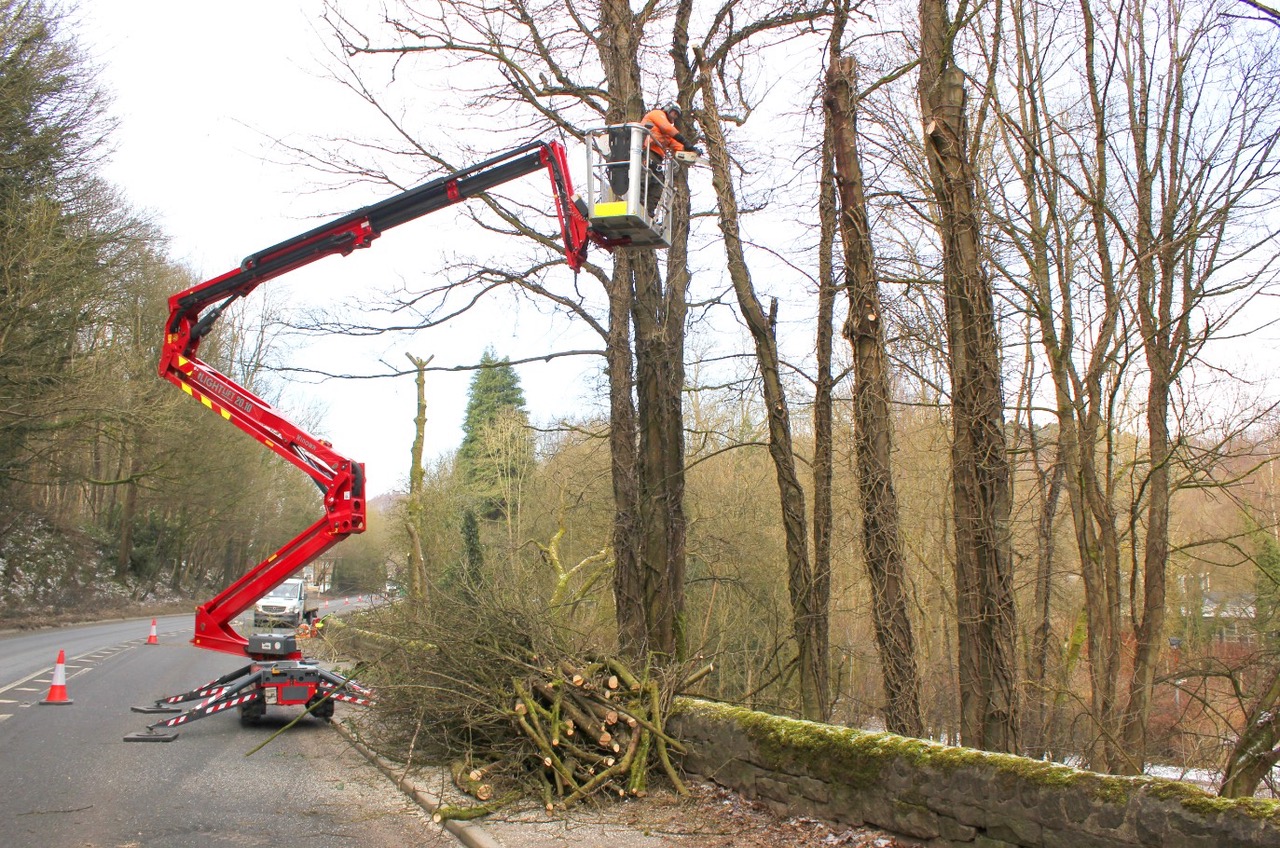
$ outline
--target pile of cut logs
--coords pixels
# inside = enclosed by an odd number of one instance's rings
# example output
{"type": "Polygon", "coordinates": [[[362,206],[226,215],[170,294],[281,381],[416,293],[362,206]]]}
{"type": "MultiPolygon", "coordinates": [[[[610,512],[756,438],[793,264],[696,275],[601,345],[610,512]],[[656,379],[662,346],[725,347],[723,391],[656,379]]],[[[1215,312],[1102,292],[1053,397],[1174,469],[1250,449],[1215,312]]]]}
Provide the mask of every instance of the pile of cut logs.
{"type": "MultiPolygon", "coordinates": [[[[650,769],[661,768],[678,793],[687,791],[672,761],[672,754],[684,754],[685,748],[664,729],[666,712],[674,694],[690,687],[713,670],[710,664],[679,681],[677,686],[663,685],[654,677],[634,675],[619,659],[605,659],[580,665],[564,662],[513,682],[514,695],[508,715],[528,744],[521,746],[528,754],[521,771],[533,771],[548,813],[557,805],[569,806],[587,797],[603,793],[619,797],[644,796],[650,769]]],[[[456,763],[453,769],[454,785],[482,803],[467,812],[481,815],[497,807],[491,776],[512,771],[510,761],[470,768],[456,763]]],[[[461,810],[454,808],[440,817],[457,817],[461,810]]]]}

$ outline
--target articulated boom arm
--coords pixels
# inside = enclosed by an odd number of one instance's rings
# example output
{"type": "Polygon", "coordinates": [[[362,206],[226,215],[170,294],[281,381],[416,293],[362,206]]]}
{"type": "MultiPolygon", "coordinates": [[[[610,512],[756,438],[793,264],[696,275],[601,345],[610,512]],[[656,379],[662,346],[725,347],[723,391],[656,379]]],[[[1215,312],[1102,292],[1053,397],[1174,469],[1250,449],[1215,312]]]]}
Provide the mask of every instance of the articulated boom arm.
{"type": "Polygon", "coordinates": [[[232,620],[262,596],[345,537],[365,530],[364,466],[335,452],[327,442],[305,432],[273,410],[270,405],[197,358],[199,343],[231,302],[252,292],[258,285],[329,255],[347,255],[358,248],[368,247],[382,232],[544,168],[549,172],[569,266],[577,271],[585,257],[591,232],[575,205],[563,147],[557,142],[534,142],[385,199],[247,257],[238,268],[172,296],[159,374],[311,476],[324,494],[325,515],[275,553],[197,609],[193,645],[242,656],[248,653],[248,641],[231,627],[232,620]]]}

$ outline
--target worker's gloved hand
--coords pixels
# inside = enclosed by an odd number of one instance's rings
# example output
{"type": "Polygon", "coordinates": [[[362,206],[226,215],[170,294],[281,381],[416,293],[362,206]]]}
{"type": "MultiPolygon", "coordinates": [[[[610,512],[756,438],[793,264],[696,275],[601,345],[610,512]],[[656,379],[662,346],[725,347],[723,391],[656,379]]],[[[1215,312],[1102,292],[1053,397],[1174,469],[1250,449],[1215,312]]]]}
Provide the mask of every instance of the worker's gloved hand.
{"type": "Polygon", "coordinates": [[[698,156],[703,156],[703,150],[699,147],[694,146],[689,151],[698,156]]]}

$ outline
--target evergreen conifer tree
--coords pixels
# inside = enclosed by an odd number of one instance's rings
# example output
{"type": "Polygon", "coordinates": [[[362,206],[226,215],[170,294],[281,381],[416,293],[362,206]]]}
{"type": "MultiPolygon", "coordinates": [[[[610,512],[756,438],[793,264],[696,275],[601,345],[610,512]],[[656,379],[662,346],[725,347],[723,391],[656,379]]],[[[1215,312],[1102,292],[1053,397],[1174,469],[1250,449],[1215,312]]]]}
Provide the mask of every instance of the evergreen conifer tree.
{"type": "Polygon", "coordinates": [[[510,514],[514,508],[519,482],[533,461],[533,441],[518,375],[506,359],[499,360],[491,348],[482,355],[481,366],[472,379],[464,424],[464,437],[458,454],[457,467],[475,500],[477,513],[484,518],[496,520],[510,514]]]}

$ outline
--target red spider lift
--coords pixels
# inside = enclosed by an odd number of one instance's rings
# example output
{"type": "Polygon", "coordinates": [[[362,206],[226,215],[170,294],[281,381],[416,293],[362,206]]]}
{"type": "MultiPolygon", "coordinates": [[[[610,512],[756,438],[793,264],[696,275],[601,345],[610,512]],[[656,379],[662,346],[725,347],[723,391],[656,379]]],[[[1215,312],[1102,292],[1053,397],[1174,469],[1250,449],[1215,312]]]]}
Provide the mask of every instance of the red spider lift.
{"type": "Polygon", "coordinates": [[[544,168],[549,173],[568,266],[577,272],[583,261],[590,241],[608,249],[633,243],[627,232],[596,233],[591,229],[571,185],[563,146],[557,142],[533,142],[370,205],[247,257],[237,268],[172,296],[158,374],[310,476],[323,493],[324,516],[195,611],[194,646],[249,658],[251,663],[205,685],[132,710],[145,713],[181,713],[125,737],[125,741],[171,741],[179,735],[172,728],[237,707],[243,724],[257,723],[269,705],[306,705],[314,717],[331,718],[335,700],[364,705],[372,703],[371,691],[304,658],[293,635],[258,634],[246,639],[231,627],[234,619],[272,589],[349,535],[365,530],[364,466],[336,452],[328,442],[302,430],[249,391],[198,358],[198,346],[227,307],[263,283],[322,258],[368,247],[380,233],[544,168]]]}

